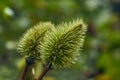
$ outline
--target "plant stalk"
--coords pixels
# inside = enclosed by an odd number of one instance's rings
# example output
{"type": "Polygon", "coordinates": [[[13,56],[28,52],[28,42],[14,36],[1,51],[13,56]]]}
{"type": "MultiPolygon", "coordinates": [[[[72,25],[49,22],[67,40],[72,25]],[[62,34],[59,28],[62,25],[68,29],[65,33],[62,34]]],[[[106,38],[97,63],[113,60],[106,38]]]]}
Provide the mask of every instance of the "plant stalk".
{"type": "Polygon", "coordinates": [[[43,78],[50,69],[51,71],[51,68],[52,64],[51,64],[48,66],[43,63],[43,70],[40,76],[39,76],[38,80],[43,80],[43,78]]]}
{"type": "Polygon", "coordinates": [[[23,72],[21,78],[21,80],[25,80],[25,78],[27,74],[28,70],[30,66],[26,64],[23,72]]]}
{"type": "Polygon", "coordinates": [[[25,62],[26,64],[23,72],[21,76],[21,80],[25,80],[27,73],[31,66],[32,65],[34,64],[34,57],[33,59],[30,55],[30,57],[25,58],[25,62]]]}
{"type": "Polygon", "coordinates": [[[42,75],[40,75],[38,80],[42,80],[45,75],[49,70],[50,69],[46,68],[44,69],[43,69],[42,73],[40,74],[42,75]]]}

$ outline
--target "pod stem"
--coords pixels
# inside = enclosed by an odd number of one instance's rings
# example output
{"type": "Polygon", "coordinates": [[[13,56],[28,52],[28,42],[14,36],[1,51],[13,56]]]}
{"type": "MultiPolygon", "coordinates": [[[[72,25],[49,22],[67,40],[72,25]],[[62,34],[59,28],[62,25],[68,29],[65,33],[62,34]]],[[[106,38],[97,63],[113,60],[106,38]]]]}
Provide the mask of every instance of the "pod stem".
{"type": "Polygon", "coordinates": [[[26,57],[25,60],[25,64],[26,62],[25,67],[21,76],[21,80],[25,80],[27,73],[31,66],[32,65],[34,64],[34,58],[30,56],[31,57],[26,57]]]}
{"type": "Polygon", "coordinates": [[[49,70],[52,70],[51,66],[52,68],[52,63],[48,64],[48,67],[46,64],[42,63],[43,67],[43,70],[40,75],[38,79],[39,80],[43,80],[43,78],[49,70]]]}

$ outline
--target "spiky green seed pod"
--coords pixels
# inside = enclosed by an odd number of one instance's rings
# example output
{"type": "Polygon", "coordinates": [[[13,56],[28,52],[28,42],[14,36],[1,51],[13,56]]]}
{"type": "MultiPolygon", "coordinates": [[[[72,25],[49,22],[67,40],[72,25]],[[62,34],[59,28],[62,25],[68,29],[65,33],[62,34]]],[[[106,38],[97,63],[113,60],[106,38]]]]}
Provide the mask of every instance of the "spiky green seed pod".
{"type": "Polygon", "coordinates": [[[82,20],[78,19],[68,23],[63,23],[57,26],[57,28],[52,30],[51,32],[47,32],[47,33],[44,38],[44,42],[42,43],[40,47],[40,51],[42,56],[42,60],[43,59],[47,62],[52,63],[52,66],[55,68],[67,68],[71,66],[75,61],[76,57],[80,54],[80,51],[83,45],[84,39],[84,35],[86,31],[87,26],[86,26],[82,20]]]}
{"type": "Polygon", "coordinates": [[[35,57],[40,57],[40,53],[38,51],[38,45],[40,45],[43,40],[43,38],[46,32],[55,26],[50,22],[41,22],[37,25],[36,25],[28,30],[23,36],[20,40],[18,44],[18,48],[17,48],[20,53],[23,53],[21,54],[27,56],[31,56],[31,55],[35,57]]]}

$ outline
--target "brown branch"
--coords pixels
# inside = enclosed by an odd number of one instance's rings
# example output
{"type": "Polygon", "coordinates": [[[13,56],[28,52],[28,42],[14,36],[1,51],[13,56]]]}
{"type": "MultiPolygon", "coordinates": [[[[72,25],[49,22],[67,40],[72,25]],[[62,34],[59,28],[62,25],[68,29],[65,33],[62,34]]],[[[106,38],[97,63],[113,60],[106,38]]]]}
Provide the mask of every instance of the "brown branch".
{"type": "Polygon", "coordinates": [[[41,74],[38,79],[38,80],[42,80],[43,78],[50,69],[51,71],[51,67],[52,65],[51,63],[48,67],[46,64],[42,63],[43,66],[43,70],[41,74]]]}
{"type": "Polygon", "coordinates": [[[41,74],[42,75],[40,75],[38,80],[42,80],[45,75],[49,70],[48,68],[44,68],[41,74]]]}
{"type": "Polygon", "coordinates": [[[25,64],[26,62],[25,67],[21,76],[21,80],[25,80],[25,78],[29,69],[30,69],[31,65],[35,64],[34,63],[34,59],[30,58],[32,57],[29,57],[25,58],[25,64]]]}
{"type": "Polygon", "coordinates": [[[25,78],[27,74],[29,68],[30,67],[26,64],[22,74],[21,76],[21,80],[25,80],[25,78]]]}

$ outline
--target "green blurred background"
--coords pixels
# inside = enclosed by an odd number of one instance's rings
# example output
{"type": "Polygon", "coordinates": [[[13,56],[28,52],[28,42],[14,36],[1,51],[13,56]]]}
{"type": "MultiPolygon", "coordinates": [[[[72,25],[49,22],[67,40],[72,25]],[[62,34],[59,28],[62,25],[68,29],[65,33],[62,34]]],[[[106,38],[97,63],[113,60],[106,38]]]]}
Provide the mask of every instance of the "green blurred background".
{"type": "Polygon", "coordinates": [[[73,67],[72,69],[64,70],[54,70],[48,73],[45,78],[44,80],[120,80],[120,0],[0,0],[0,80],[18,80],[21,74],[22,67],[23,63],[23,59],[21,55],[16,51],[17,41],[18,43],[19,39],[28,28],[29,28],[40,21],[50,21],[56,24],[58,24],[62,21],[69,21],[73,19],[80,18],[82,18],[88,25],[88,29],[87,34],[85,40],[84,47],[78,61],[73,67]]]}

